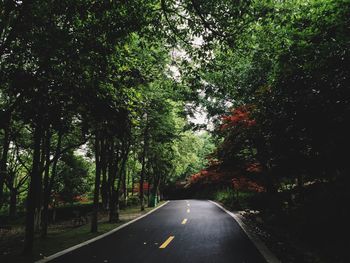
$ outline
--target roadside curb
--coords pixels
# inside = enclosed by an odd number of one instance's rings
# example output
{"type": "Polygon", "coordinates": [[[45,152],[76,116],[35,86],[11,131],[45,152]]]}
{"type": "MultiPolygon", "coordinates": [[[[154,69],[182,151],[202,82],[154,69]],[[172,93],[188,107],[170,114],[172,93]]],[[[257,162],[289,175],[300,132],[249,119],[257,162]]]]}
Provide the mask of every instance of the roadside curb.
{"type": "Polygon", "coordinates": [[[246,225],[239,216],[234,213],[229,211],[226,209],[221,205],[214,201],[210,200],[207,200],[210,202],[214,204],[220,208],[232,217],[239,225],[248,237],[256,247],[264,258],[265,258],[266,262],[271,263],[281,263],[281,261],[277,259],[277,258],[266,246],[255,234],[248,230],[247,226],[246,225]]]}
{"type": "Polygon", "coordinates": [[[79,248],[94,242],[105,237],[110,235],[127,226],[147,216],[162,207],[169,203],[169,201],[166,201],[165,203],[138,217],[110,231],[100,235],[96,237],[83,242],[71,247],[44,258],[34,262],[37,263],[45,263],[50,261],[56,258],[75,250],[79,248]]]}

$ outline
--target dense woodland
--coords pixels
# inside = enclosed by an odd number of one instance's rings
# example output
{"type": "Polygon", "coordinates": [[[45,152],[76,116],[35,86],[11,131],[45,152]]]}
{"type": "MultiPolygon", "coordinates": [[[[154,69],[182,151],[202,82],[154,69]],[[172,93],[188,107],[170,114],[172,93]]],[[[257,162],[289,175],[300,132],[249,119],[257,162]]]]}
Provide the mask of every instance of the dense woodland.
{"type": "MultiPolygon", "coordinates": [[[[36,234],[44,238],[48,235],[49,213],[55,207],[85,199],[92,201],[91,232],[98,232],[98,213],[108,210],[110,223],[119,221],[119,207],[136,196],[142,209],[161,195],[173,197],[208,197],[207,186],[213,191],[228,189],[259,193],[259,208],[274,214],[285,211],[285,199],[289,209],[308,202],[307,186],[322,185],[318,193],[334,198],[327,208],[332,208],[344,223],[349,219],[343,201],[350,197],[345,188],[349,182],[348,150],[350,146],[350,94],[349,90],[350,50],[350,0],[243,0],[136,0],[130,1],[58,0],[2,0],[0,6],[0,218],[14,219],[25,211],[24,254],[31,254],[36,234]],[[208,125],[196,123],[199,114],[208,119],[208,125]]],[[[313,197],[316,204],[322,200],[313,197]]],[[[231,204],[236,198],[233,192],[231,204]]]]}

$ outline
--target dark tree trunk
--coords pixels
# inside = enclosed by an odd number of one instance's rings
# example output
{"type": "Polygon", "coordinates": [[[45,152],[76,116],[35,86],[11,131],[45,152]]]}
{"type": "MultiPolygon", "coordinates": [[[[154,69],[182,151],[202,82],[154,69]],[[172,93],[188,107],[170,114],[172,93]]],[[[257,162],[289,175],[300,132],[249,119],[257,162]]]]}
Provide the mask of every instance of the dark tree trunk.
{"type": "Polygon", "coordinates": [[[97,232],[98,228],[98,221],[99,201],[100,190],[101,172],[101,141],[99,135],[99,133],[96,133],[95,144],[95,177],[94,192],[93,205],[93,209],[91,219],[91,232],[93,233],[97,232]]]}
{"type": "Polygon", "coordinates": [[[152,186],[152,183],[150,179],[148,177],[147,183],[148,181],[147,196],[147,203],[149,206],[150,202],[150,190],[152,186]]]}
{"type": "Polygon", "coordinates": [[[108,194],[107,175],[107,144],[105,139],[101,140],[101,155],[100,153],[101,159],[101,171],[102,175],[101,190],[102,208],[105,210],[109,209],[108,208],[108,194]]]}
{"type": "Polygon", "coordinates": [[[119,171],[119,176],[115,193],[115,215],[116,221],[119,221],[120,219],[120,191],[122,176],[121,171],[119,171]]]}
{"type": "MultiPolygon", "coordinates": [[[[46,209],[46,228],[47,228],[48,222],[48,206],[49,206],[52,193],[53,184],[54,184],[57,172],[57,165],[60,158],[59,154],[61,149],[62,140],[63,134],[60,132],[59,134],[55,152],[54,161],[53,159],[51,175],[49,182],[48,188],[46,192],[46,196],[44,197],[46,200],[46,206],[43,208],[46,209]]],[[[53,200],[53,204],[52,202],[53,207],[52,218],[52,222],[55,223],[56,215],[56,200],[53,200]]],[[[47,234],[47,229],[45,230],[47,234]]]]}
{"type": "Polygon", "coordinates": [[[126,180],[126,165],[128,157],[129,151],[129,147],[128,142],[125,142],[125,144],[127,144],[124,149],[123,154],[121,166],[120,173],[120,179],[123,186],[123,200],[125,207],[127,204],[127,197],[126,180]]]}
{"type": "Polygon", "coordinates": [[[45,164],[46,158],[46,154],[47,132],[49,128],[46,125],[46,129],[42,131],[41,154],[40,158],[39,171],[38,182],[39,180],[38,186],[39,192],[38,194],[39,196],[36,201],[36,206],[34,219],[35,223],[35,232],[40,231],[41,225],[42,206],[43,194],[42,190],[43,188],[43,175],[45,164]]]}
{"type": "Polygon", "coordinates": [[[25,227],[24,252],[23,250],[24,255],[29,255],[32,253],[34,237],[34,233],[35,213],[40,197],[40,191],[41,193],[40,184],[40,158],[42,135],[42,127],[40,126],[40,122],[38,122],[36,127],[35,127],[33,140],[34,142],[34,148],[32,166],[28,193],[27,198],[26,218],[25,227]]]}
{"type": "Polygon", "coordinates": [[[129,193],[128,191],[128,187],[130,184],[130,173],[128,169],[126,172],[126,185],[125,189],[127,197],[128,197],[129,193]]]}
{"type": "Polygon", "coordinates": [[[122,179],[123,185],[123,203],[126,208],[128,200],[127,185],[127,175],[126,171],[124,171],[123,176],[123,181],[122,179]]]}
{"type": "Polygon", "coordinates": [[[0,162],[0,210],[3,204],[3,197],[5,180],[7,175],[7,160],[9,148],[10,141],[9,136],[10,138],[9,132],[10,134],[9,127],[9,123],[8,126],[4,129],[3,148],[1,157],[0,162]]]}
{"type": "MultiPolygon", "coordinates": [[[[144,211],[145,207],[144,202],[144,187],[143,189],[144,182],[144,178],[145,170],[144,161],[143,159],[142,162],[142,167],[140,175],[140,184],[139,188],[140,200],[141,211],[144,211]]],[[[144,159],[144,157],[142,158],[144,159]]]]}
{"type": "Polygon", "coordinates": [[[132,173],[131,178],[131,196],[134,196],[134,190],[135,182],[135,178],[134,173],[132,173]]]}
{"type": "MultiPolygon", "coordinates": [[[[41,236],[46,238],[47,234],[48,222],[48,208],[50,200],[50,195],[51,191],[50,186],[50,152],[51,134],[49,130],[48,129],[46,136],[46,141],[45,145],[46,149],[46,153],[45,168],[43,186],[43,203],[41,219],[42,220],[41,225],[41,236]]],[[[57,145],[61,144],[60,143],[60,134],[58,140],[57,145]]],[[[57,158],[56,154],[57,152],[57,148],[56,151],[54,158],[56,159],[57,158]]]]}
{"type": "Polygon", "coordinates": [[[147,151],[148,137],[148,124],[146,124],[144,135],[144,140],[142,156],[141,161],[142,169],[141,167],[140,180],[140,187],[139,191],[140,197],[140,201],[141,211],[144,211],[145,209],[144,196],[144,190],[143,186],[145,177],[146,155],[147,151]]]}
{"type": "Polygon", "coordinates": [[[10,192],[10,196],[9,213],[9,217],[13,219],[14,218],[17,216],[17,189],[13,187],[10,192]]]}
{"type": "MultiPolygon", "coordinates": [[[[157,196],[159,189],[160,181],[160,177],[161,179],[160,175],[155,175],[153,179],[152,196],[155,200],[157,200],[157,196]]],[[[152,202],[151,202],[154,207],[155,205],[155,203],[153,199],[152,202]]]]}
{"type": "Polygon", "coordinates": [[[118,222],[119,218],[117,214],[116,213],[116,194],[117,196],[115,185],[116,180],[117,176],[117,169],[119,160],[118,155],[118,150],[116,154],[115,155],[114,149],[114,145],[113,140],[111,146],[110,154],[109,158],[110,158],[108,166],[108,171],[109,185],[108,183],[110,199],[109,208],[109,222],[113,223],[114,222],[118,222]]]}

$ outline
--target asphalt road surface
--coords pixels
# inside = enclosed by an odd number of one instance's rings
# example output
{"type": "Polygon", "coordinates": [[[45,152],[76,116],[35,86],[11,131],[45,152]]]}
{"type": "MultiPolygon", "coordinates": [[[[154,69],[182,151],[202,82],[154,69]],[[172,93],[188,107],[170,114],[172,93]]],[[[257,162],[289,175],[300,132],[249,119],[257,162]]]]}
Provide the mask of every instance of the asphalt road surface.
{"type": "Polygon", "coordinates": [[[208,262],[219,263],[255,263],[266,262],[254,245],[248,238],[235,220],[214,204],[208,201],[196,200],[171,201],[156,211],[110,235],[50,261],[64,263],[88,263],[92,262],[107,263],[192,263],[200,262],[204,263],[208,262]]]}

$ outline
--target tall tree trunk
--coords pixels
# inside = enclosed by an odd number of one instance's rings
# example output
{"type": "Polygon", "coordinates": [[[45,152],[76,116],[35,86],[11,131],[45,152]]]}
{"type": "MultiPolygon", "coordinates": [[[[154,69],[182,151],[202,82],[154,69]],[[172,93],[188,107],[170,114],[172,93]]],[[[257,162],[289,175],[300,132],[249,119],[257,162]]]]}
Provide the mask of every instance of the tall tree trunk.
{"type": "Polygon", "coordinates": [[[13,219],[14,218],[17,216],[17,188],[13,187],[12,187],[10,192],[10,196],[9,213],[9,217],[13,219]]]}
{"type": "Polygon", "coordinates": [[[8,188],[10,192],[9,212],[9,218],[13,219],[14,218],[16,217],[16,213],[17,197],[17,187],[16,189],[14,180],[16,175],[15,173],[10,173],[9,175],[8,173],[8,178],[7,183],[8,181],[8,188]]]}
{"type": "Polygon", "coordinates": [[[115,186],[116,172],[115,163],[111,162],[109,165],[109,192],[110,196],[109,211],[109,222],[115,222],[119,219],[116,218],[116,203],[115,205],[116,199],[116,191],[115,186]]]}
{"type": "Polygon", "coordinates": [[[98,132],[96,132],[95,143],[95,179],[94,190],[93,209],[91,219],[91,232],[93,233],[97,232],[98,228],[98,221],[99,201],[100,190],[101,172],[101,142],[100,137],[98,132]]]}
{"type": "MultiPolygon", "coordinates": [[[[140,184],[139,188],[140,200],[141,211],[144,211],[145,210],[144,197],[144,186],[143,188],[144,183],[144,179],[145,169],[144,161],[143,159],[142,162],[142,166],[140,176],[140,184]]],[[[142,158],[144,159],[144,157],[142,158]]]]}
{"type": "Polygon", "coordinates": [[[129,194],[128,187],[130,184],[130,169],[127,169],[126,174],[126,188],[125,188],[127,196],[127,198],[129,194]]]}
{"type": "Polygon", "coordinates": [[[106,144],[107,144],[105,139],[104,139],[102,140],[101,141],[101,171],[102,175],[101,192],[102,206],[104,210],[107,210],[108,208],[108,195],[107,176],[107,148],[106,144]]]}
{"type": "Polygon", "coordinates": [[[140,190],[139,188],[140,196],[140,201],[141,211],[143,211],[145,210],[144,197],[144,190],[143,186],[145,177],[146,155],[147,151],[148,137],[148,122],[146,118],[146,125],[144,133],[144,140],[142,156],[141,161],[142,169],[141,167],[140,180],[140,190]]]}
{"type": "Polygon", "coordinates": [[[40,196],[41,189],[40,188],[40,155],[41,151],[42,131],[41,122],[37,122],[37,126],[35,127],[33,139],[34,143],[34,148],[32,166],[29,188],[27,198],[26,218],[25,227],[24,252],[23,250],[24,255],[29,255],[32,253],[34,238],[34,226],[35,212],[40,196]]]}
{"type": "Polygon", "coordinates": [[[118,150],[117,150],[115,154],[113,139],[111,145],[108,167],[108,171],[109,185],[108,183],[110,199],[109,208],[109,222],[112,223],[118,222],[119,218],[119,217],[116,213],[116,194],[117,196],[115,184],[117,176],[117,169],[119,161],[118,150]]]}
{"type": "Polygon", "coordinates": [[[117,185],[115,193],[115,217],[118,222],[120,218],[120,190],[122,178],[122,174],[120,170],[119,173],[117,185]]]}
{"type": "Polygon", "coordinates": [[[129,147],[128,142],[124,142],[127,144],[124,149],[123,157],[121,167],[120,173],[121,178],[120,178],[123,185],[123,198],[124,206],[128,205],[127,204],[127,197],[126,180],[126,164],[128,159],[129,151],[129,147]]]}
{"type": "MultiPolygon", "coordinates": [[[[57,172],[57,165],[60,158],[59,154],[61,150],[61,148],[63,133],[59,131],[58,139],[56,147],[54,159],[52,165],[51,176],[49,182],[48,188],[46,192],[46,196],[44,197],[46,200],[46,204],[44,208],[45,209],[46,207],[46,221],[48,225],[48,207],[50,203],[50,199],[51,199],[53,185],[55,181],[57,172]]],[[[56,200],[53,200],[53,204],[52,202],[53,207],[52,217],[52,221],[54,224],[56,217],[56,200]]],[[[47,234],[47,229],[45,230],[47,234]]],[[[46,227],[47,228],[47,224],[46,227]]]]}
{"type": "Polygon", "coordinates": [[[131,196],[134,196],[134,189],[135,183],[135,179],[134,170],[133,173],[131,175],[131,196]]]}
{"type": "MultiPolygon", "coordinates": [[[[50,150],[51,137],[51,133],[48,128],[46,136],[46,141],[45,146],[46,150],[45,170],[44,172],[43,191],[43,203],[41,219],[42,220],[41,225],[41,236],[46,238],[47,234],[48,222],[48,209],[50,198],[50,156],[51,148],[50,150]]],[[[57,144],[60,144],[60,138],[58,138],[58,140],[57,144]]],[[[53,158],[57,158],[56,154],[53,158]]],[[[57,154],[57,150],[56,148],[56,152],[57,154]]]]}
{"type": "Polygon", "coordinates": [[[122,179],[123,185],[123,204],[125,208],[127,205],[128,200],[127,185],[127,173],[128,172],[124,171],[123,176],[123,181],[122,179]]]}
{"type": "Polygon", "coordinates": [[[46,150],[47,136],[48,126],[45,126],[46,129],[42,131],[41,153],[40,159],[38,180],[39,180],[38,186],[39,192],[39,196],[36,201],[35,217],[34,222],[35,220],[35,232],[40,231],[41,225],[42,206],[43,194],[42,190],[43,188],[43,176],[46,158],[46,150]]]}
{"type": "Polygon", "coordinates": [[[0,161],[0,210],[4,202],[3,199],[4,187],[5,181],[7,174],[7,161],[9,148],[10,142],[10,125],[8,124],[5,128],[4,130],[3,147],[2,153],[0,161]]]}
{"type": "Polygon", "coordinates": [[[160,181],[160,177],[161,179],[160,175],[154,175],[153,180],[152,194],[152,198],[153,198],[155,199],[151,201],[153,202],[151,202],[154,207],[155,205],[155,200],[157,200],[157,196],[159,189],[160,181]]]}

